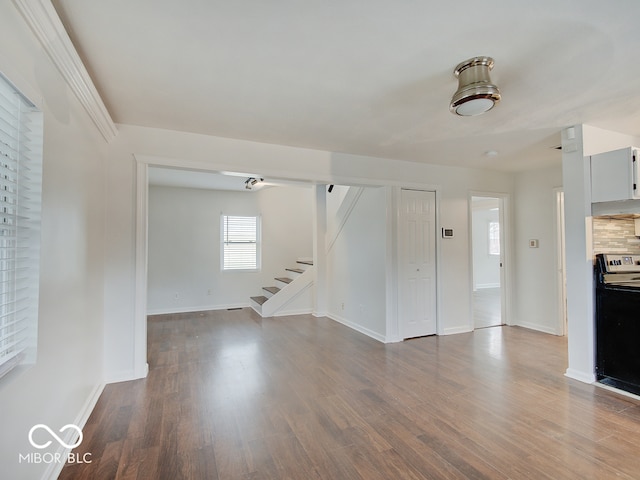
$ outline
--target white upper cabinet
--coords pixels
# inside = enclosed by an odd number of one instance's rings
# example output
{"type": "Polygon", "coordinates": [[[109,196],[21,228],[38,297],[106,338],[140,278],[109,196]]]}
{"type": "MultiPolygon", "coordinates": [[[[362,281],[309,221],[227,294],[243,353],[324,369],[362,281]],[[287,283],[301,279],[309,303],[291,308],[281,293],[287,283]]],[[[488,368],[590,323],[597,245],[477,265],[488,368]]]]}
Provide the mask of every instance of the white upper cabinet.
{"type": "Polygon", "coordinates": [[[637,199],[640,199],[640,193],[638,189],[638,171],[636,159],[638,155],[638,149],[634,147],[629,147],[622,149],[616,150],[591,156],[591,199],[592,203],[637,199]]]}

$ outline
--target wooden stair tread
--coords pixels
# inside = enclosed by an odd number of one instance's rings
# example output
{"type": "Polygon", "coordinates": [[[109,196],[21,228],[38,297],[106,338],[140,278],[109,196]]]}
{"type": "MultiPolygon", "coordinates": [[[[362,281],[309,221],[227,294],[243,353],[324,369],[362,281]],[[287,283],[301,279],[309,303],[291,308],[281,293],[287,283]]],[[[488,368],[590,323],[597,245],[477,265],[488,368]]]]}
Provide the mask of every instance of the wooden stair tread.
{"type": "Polygon", "coordinates": [[[251,299],[260,305],[264,304],[268,299],[267,297],[263,296],[258,296],[254,297],[250,297],[251,299]]]}
{"type": "MultiPolygon", "coordinates": [[[[302,266],[304,265],[304,268],[298,268],[294,267],[290,268],[285,268],[285,271],[290,272],[297,274],[304,274],[306,266],[313,266],[313,260],[297,260],[295,264],[302,266]]],[[[276,286],[269,286],[261,288],[270,295],[274,295],[280,292],[281,288],[276,286]]],[[[256,296],[254,297],[249,297],[252,301],[261,306],[270,298],[266,296],[256,296]]],[[[284,284],[290,284],[294,280],[288,277],[275,277],[275,280],[284,284]]],[[[255,310],[262,315],[263,313],[261,310],[254,307],[255,310]]]]}

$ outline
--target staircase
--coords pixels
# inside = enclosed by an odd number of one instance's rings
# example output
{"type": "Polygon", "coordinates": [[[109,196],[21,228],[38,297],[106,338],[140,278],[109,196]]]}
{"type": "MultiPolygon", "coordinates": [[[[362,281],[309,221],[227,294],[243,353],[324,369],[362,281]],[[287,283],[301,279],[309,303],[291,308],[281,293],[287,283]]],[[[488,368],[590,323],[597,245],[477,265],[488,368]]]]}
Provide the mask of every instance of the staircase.
{"type": "Polygon", "coordinates": [[[281,277],[274,277],[275,285],[263,287],[263,295],[251,297],[251,307],[263,317],[269,317],[278,314],[290,314],[301,313],[311,311],[311,292],[309,287],[313,284],[314,270],[313,261],[304,259],[300,259],[296,262],[296,266],[285,269],[285,276],[281,277]]]}

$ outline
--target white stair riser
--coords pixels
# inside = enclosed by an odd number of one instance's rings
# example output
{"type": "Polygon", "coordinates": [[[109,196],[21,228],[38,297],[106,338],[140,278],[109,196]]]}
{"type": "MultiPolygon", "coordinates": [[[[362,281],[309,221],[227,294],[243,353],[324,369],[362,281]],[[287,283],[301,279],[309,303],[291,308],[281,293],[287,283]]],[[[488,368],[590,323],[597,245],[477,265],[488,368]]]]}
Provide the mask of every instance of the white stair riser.
{"type": "Polygon", "coordinates": [[[278,294],[271,297],[262,305],[261,316],[266,317],[273,316],[283,306],[293,298],[295,297],[313,281],[313,271],[306,271],[294,278],[292,282],[278,292],[278,294]],[[300,276],[305,277],[297,280],[300,276]]]}
{"type": "Polygon", "coordinates": [[[251,308],[255,311],[262,316],[262,305],[261,305],[256,302],[252,300],[251,299],[250,304],[251,308]]]}

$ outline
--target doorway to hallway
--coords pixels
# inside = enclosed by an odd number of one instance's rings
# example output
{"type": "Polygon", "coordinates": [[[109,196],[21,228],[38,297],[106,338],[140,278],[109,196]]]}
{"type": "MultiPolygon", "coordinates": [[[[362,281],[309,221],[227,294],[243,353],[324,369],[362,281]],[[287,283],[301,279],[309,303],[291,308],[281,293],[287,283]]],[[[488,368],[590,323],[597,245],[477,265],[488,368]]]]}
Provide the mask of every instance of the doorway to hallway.
{"type": "Polygon", "coordinates": [[[474,328],[482,328],[500,325],[504,324],[503,311],[504,298],[503,286],[504,246],[504,222],[503,199],[499,197],[485,196],[472,196],[470,202],[472,222],[471,235],[472,239],[473,283],[473,291],[472,304],[474,328]]]}

